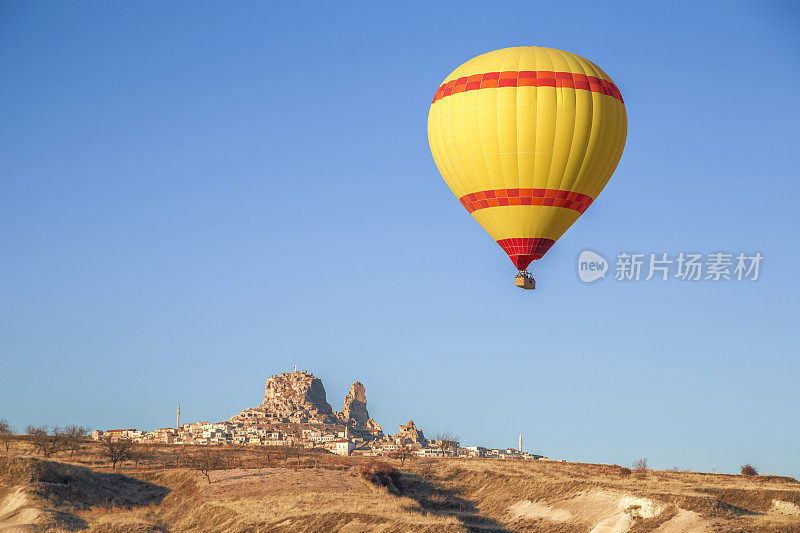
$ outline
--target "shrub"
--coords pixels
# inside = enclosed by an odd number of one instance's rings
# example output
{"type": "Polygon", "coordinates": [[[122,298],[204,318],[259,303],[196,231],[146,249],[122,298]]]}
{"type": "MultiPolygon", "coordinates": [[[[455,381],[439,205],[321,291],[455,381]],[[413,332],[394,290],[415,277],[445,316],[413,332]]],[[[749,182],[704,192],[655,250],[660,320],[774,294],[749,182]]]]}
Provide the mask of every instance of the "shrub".
{"type": "Polygon", "coordinates": [[[746,476],[757,476],[758,472],[756,468],[750,464],[746,464],[741,467],[741,475],[746,476]]]}
{"type": "Polygon", "coordinates": [[[631,475],[632,473],[631,469],[626,467],[620,467],[619,470],[619,474],[623,477],[627,477],[631,475]]]}
{"type": "Polygon", "coordinates": [[[401,476],[399,471],[385,462],[372,461],[359,467],[359,472],[364,479],[377,486],[385,487],[393,494],[398,494],[402,491],[401,482],[401,476]]]}
{"type": "Polygon", "coordinates": [[[639,473],[646,473],[648,469],[648,463],[647,458],[640,458],[632,463],[633,470],[639,473]]]}
{"type": "Polygon", "coordinates": [[[431,458],[420,463],[418,470],[420,478],[425,481],[429,481],[433,478],[434,474],[434,462],[431,458]]]}

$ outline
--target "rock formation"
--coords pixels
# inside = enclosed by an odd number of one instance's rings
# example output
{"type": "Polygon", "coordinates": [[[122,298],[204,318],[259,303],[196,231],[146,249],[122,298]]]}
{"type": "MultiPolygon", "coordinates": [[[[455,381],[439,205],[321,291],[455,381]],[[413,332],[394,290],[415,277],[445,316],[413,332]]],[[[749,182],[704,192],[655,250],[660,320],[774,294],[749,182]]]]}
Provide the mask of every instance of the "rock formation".
{"type": "Polygon", "coordinates": [[[416,427],[414,422],[411,419],[406,425],[399,425],[398,433],[395,436],[395,438],[402,438],[417,444],[421,444],[427,442],[422,431],[416,427]]]}
{"type": "Polygon", "coordinates": [[[363,429],[374,432],[382,432],[382,429],[376,421],[370,418],[367,408],[365,388],[363,384],[355,381],[352,385],[348,394],[345,399],[342,411],[338,414],[343,423],[358,429],[363,429]]]}
{"type": "Polygon", "coordinates": [[[266,380],[265,394],[262,404],[266,411],[275,415],[280,418],[286,418],[293,422],[306,422],[335,423],[336,419],[331,406],[327,401],[324,387],[321,381],[308,372],[303,370],[272,376],[266,380]]]}
{"type": "Polygon", "coordinates": [[[260,406],[244,410],[229,420],[233,422],[245,422],[249,424],[270,423],[304,423],[335,424],[340,423],[326,399],[326,394],[322,382],[307,371],[295,371],[272,376],[266,380],[264,400],[260,406]]]}
{"type": "Polygon", "coordinates": [[[323,424],[340,426],[347,425],[361,438],[370,440],[383,435],[380,425],[370,417],[367,410],[365,388],[363,384],[357,382],[352,385],[341,412],[334,412],[326,397],[325,389],[321,381],[309,372],[301,370],[272,376],[266,380],[264,397],[260,406],[247,409],[232,417],[229,421],[251,425],[266,425],[280,423],[323,424]]]}

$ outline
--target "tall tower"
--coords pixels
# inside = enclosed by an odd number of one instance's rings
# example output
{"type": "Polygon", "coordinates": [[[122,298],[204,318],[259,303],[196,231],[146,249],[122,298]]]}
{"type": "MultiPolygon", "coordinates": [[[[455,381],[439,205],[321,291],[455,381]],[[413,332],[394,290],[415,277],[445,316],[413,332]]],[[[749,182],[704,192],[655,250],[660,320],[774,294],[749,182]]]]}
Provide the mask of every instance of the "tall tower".
{"type": "Polygon", "coordinates": [[[518,450],[521,454],[523,450],[523,442],[522,433],[520,431],[519,437],[518,446],[518,450]]]}
{"type": "Polygon", "coordinates": [[[180,426],[180,404],[178,404],[177,413],[176,412],[177,417],[176,424],[176,430],[179,430],[180,426]]]}

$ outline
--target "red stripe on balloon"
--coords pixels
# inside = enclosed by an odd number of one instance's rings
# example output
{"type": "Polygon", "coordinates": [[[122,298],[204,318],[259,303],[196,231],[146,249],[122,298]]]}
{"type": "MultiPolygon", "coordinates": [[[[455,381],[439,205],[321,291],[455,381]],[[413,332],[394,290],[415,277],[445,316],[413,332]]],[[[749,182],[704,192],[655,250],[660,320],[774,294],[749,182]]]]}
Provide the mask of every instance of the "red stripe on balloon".
{"type": "Polygon", "coordinates": [[[459,200],[470,213],[484,208],[506,206],[522,205],[559,207],[574,210],[583,214],[592,202],[593,198],[585,194],[570,191],[554,189],[517,188],[515,189],[499,189],[479,191],[462,196],[459,200]]]}
{"type": "Polygon", "coordinates": [[[554,240],[545,238],[511,238],[496,241],[507,254],[511,260],[519,270],[525,270],[533,260],[540,259],[552,246],[555,242],[554,240]]]}
{"type": "Polygon", "coordinates": [[[598,77],[568,72],[542,71],[503,71],[501,72],[490,72],[462,77],[443,84],[438,88],[433,99],[432,103],[453,94],[486,88],[515,87],[531,86],[536,87],[561,87],[586,90],[610,96],[624,103],[620,91],[614,83],[598,77]]]}

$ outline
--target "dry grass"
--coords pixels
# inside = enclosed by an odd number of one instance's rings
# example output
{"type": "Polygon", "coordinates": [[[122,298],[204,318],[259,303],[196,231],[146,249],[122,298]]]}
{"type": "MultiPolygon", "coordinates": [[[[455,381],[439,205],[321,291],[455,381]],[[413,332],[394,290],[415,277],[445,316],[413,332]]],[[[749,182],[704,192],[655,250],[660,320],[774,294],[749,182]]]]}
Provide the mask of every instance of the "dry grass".
{"type": "Polygon", "coordinates": [[[31,485],[35,480],[35,471],[32,467],[30,461],[11,456],[0,456],[0,499],[9,493],[14,487],[31,485]]]}
{"type": "MultiPolygon", "coordinates": [[[[792,479],[774,476],[748,478],[741,476],[649,470],[637,476],[620,475],[620,467],[571,463],[471,461],[448,460],[440,462],[436,479],[441,484],[459,489],[463,497],[476,502],[479,513],[507,523],[509,507],[522,500],[536,502],[554,510],[581,507],[573,511],[571,523],[577,530],[590,530],[597,522],[598,514],[586,510],[602,507],[601,500],[623,500],[626,495],[654,502],[662,507],[657,517],[637,520],[632,531],[664,523],[680,512],[694,512],[706,521],[705,526],[724,531],[740,528],[745,530],[780,531],[788,524],[800,531],[800,483],[792,479]],[[777,501],[797,506],[798,514],[794,516],[772,512],[777,501]]],[[[537,531],[537,526],[513,523],[515,529],[537,531]]]]}
{"type": "MultiPolygon", "coordinates": [[[[305,455],[299,463],[291,458],[265,462],[263,450],[235,449],[221,469],[210,471],[210,485],[201,472],[183,467],[182,460],[191,455],[191,450],[156,449],[150,463],[126,463],[121,472],[113,472],[91,443],[70,463],[13,459],[0,468],[0,531],[5,520],[29,519],[45,529],[103,531],[445,531],[588,531],[599,525],[617,531],[683,531],[702,527],[712,531],[800,531],[800,483],[790,478],[644,470],[631,475],[631,470],[620,466],[534,461],[465,460],[461,459],[396,461],[338,457],[323,453],[305,455]],[[4,504],[14,498],[16,507],[4,515],[4,504]]],[[[24,453],[25,442],[16,442],[17,450],[24,453]]]]}

